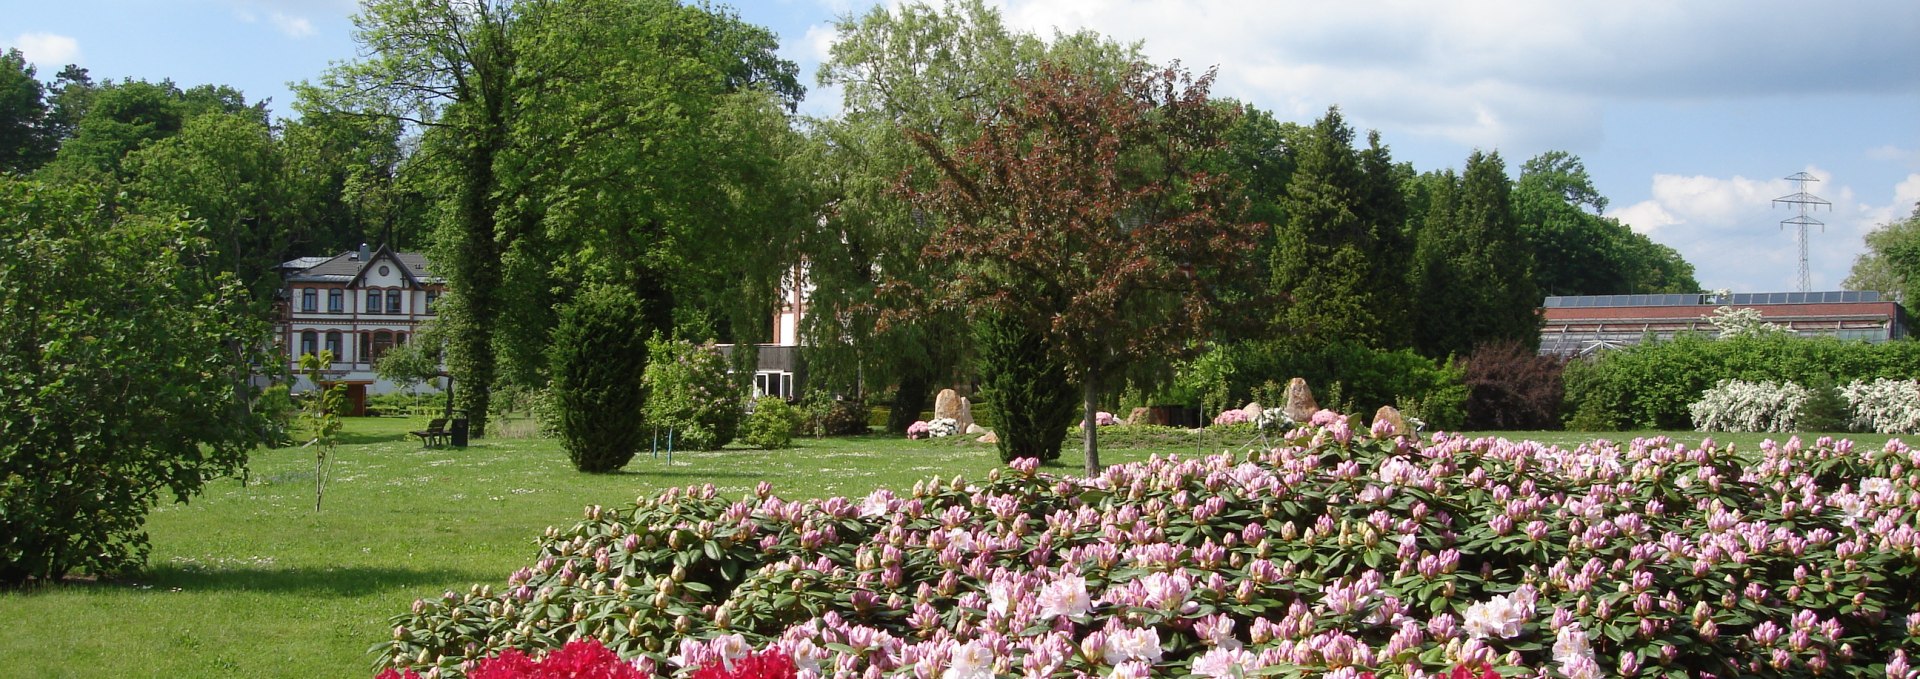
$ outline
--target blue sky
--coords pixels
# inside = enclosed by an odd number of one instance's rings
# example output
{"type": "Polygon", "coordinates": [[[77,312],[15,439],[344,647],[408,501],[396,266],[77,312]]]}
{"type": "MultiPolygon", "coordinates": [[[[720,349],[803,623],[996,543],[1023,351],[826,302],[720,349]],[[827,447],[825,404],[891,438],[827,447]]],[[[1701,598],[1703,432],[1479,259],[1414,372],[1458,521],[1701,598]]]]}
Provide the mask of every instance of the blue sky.
{"type": "MultiPolygon", "coordinates": [[[[1764,0],[1451,1],[1329,2],[1321,0],[990,0],[1015,28],[1046,34],[1087,28],[1124,41],[1142,41],[1150,59],[1219,67],[1218,95],[1236,97],[1303,124],[1338,104],[1356,127],[1378,129],[1397,157],[1423,170],[1459,166],[1473,148],[1499,150],[1512,167],[1545,150],[1564,150],[1582,157],[1615,216],[1679,251],[1696,266],[1702,285],[1744,291],[1792,290],[1797,285],[1797,244],[1778,224],[1791,214],[1770,202],[1797,189],[1781,178],[1804,170],[1824,180],[1809,189],[1834,203],[1814,216],[1829,226],[1812,237],[1812,276],[1815,289],[1837,289],[1872,226],[1907,215],[1920,198],[1920,1],[1892,0],[1818,4],[1764,0]]],[[[15,2],[0,17],[0,43],[21,48],[47,79],[65,63],[78,63],[98,78],[170,78],[181,85],[230,84],[282,111],[291,100],[285,83],[317,77],[332,62],[356,58],[348,0],[67,0],[60,2],[15,2]]],[[[778,32],[786,55],[802,65],[811,88],[803,113],[832,115],[838,93],[810,82],[832,42],[834,17],[874,6],[857,0],[761,0],[731,3],[745,19],[778,32]]]]}

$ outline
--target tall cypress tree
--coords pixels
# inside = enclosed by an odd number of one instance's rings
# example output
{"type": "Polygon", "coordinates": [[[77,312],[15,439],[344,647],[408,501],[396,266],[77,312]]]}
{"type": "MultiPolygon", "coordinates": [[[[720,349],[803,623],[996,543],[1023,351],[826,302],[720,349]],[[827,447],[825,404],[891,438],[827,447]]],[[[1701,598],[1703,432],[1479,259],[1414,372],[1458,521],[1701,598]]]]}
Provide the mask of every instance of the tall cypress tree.
{"type": "Polygon", "coordinates": [[[1287,220],[1276,232],[1270,267],[1273,290],[1283,299],[1290,299],[1277,320],[1285,330],[1313,343],[1347,340],[1378,348],[1396,344],[1396,312],[1386,310],[1387,300],[1379,283],[1379,254],[1393,246],[1381,242],[1374,220],[1384,218],[1368,204],[1369,180],[1360,156],[1352,147],[1353,132],[1335,107],[1317,121],[1298,154],[1298,163],[1282,204],[1287,220]]]}
{"type": "Polygon", "coordinates": [[[1468,159],[1465,172],[1457,176],[1448,170],[1434,179],[1434,194],[1417,242],[1414,284],[1419,305],[1415,320],[1417,348],[1427,356],[1463,355],[1476,345],[1493,340],[1512,339],[1529,348],[1538,347],[1538,306],[1541,300],[1531,274],[1531,257],[1515,223],[1510,204],[1511,185],[1499,154],[1476,151],[1468,159]]]}

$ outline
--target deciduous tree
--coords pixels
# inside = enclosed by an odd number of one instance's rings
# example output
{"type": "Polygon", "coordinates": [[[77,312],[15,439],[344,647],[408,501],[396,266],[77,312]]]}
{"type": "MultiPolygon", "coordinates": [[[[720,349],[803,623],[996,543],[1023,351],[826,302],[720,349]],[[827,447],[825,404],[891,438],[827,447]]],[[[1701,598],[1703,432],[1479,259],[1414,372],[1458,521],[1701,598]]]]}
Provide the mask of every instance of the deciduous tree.
{"type": "Polygon", "coordinates": [[[1198,169],[1200,159],[1219,151],[1232,113],[1208,102],[1211,73],[1196,79],[1174,66],[1158,71],[1138,65],[1116,81],[1092,71],[1048,63],[1034,77],[1017,80],[1018,96],[997,107],[977,138],[951,152],[929,134],[912,136],[936,163],[939,180],[929,191],[905,190],[938,212],[947,226],[935,235],[926,252],[955,266],[952,284],[935,293],[948,307],[989,310],[1044,336],[1082,384],[1086,465],[1090,474],[1099,470],[1095,416],[1102,382],[1132,359],[1178,349],[1199,332],[1210,311],[1206,284],[1241,262],[1259,227],[1222,218],[1239,213],[1224,177],[1198,169]]]}

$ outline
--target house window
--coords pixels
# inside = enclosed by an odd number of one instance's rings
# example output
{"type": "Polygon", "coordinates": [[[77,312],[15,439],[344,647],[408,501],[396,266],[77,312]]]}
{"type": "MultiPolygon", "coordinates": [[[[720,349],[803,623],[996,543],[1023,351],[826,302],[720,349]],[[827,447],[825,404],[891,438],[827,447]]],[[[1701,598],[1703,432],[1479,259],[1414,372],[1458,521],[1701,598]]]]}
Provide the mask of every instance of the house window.
{"type": "Polygon", "coordinates": [[[757,372],[754,377],[754,390],[756,396],[776,396],[791,400],[794,396],[792,379],[794,374],[787,372],[757,372]]]}
{"type": "Polygon", "coordinates": [[[332,289],[328,291],[328,311],[331,313],[341,313],[343,310],[343,291],[338,289],[332,289]]]}
{"type": "Polygon", "coordinates": [[[302,356],[313,354],[317,354],[317,346],[318,336],[316,332],[312,331],[306,331],[301,334],[300,347],[300,352],[302,356]]]}
{"type": "Polygon", "coordinates": [[[344,354],[342,350],[342,336],[340,332],[336,331],[326,333],[325,347],[327,351],[331,353],[331,360],[338,362],[344,359],[344,354]]]}
{"type": "Polygon", "coordinates": [[[377,361],[385,352],[394,346],[394,335],[387,331],[377,331],[372,334],[371,345],[368,357],[369,361],[377,361]]]}
{"type": "Polygon", "coordinates": [[[393,314],[398,314],[402,313],[401,291],[397,290],[388,290],[386,294],[388,313],[393,314]]]}
{"type": "Polygon", "coordinates": [[[304,312],[313,312],[317,310],[317,291],[310,288],[308,289],[303,289],[302,294],[301,310],[304,312]]]}
{"type": "Polygon", "coordinates": [[[365,313],[381,313],[381,300],[380,291],[376,290],[368,290],[366,296],[365,313]]]}
{"type": "Polygon", "coordinates": [[[431,315],[436,313],[434,308],[440,293],[434,290],[428,290],[425,295],[425,313],[431,315]]]}

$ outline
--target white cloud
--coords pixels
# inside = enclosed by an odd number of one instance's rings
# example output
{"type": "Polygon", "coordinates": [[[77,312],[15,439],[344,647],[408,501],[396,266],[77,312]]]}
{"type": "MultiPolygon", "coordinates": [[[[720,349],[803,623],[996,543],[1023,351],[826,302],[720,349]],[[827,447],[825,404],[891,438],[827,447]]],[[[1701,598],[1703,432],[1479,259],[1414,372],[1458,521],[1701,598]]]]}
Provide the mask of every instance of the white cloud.
{"type": "Polygon", "coordinates": [[[72,37],[50,33],[29,32],[18,35],[13,40],[12,45],[18,48],[29,62],[42,69],[51,69],[78,62],[80,55],[80,50],[77,40],[72,37]]]}
{"type": "Polygon", "coordinates": [[[1151,59],[1178,58],[1197,69],[1224,63],[1216,94],[1249,100],[1293,120],[1315,116],[1338,103],[1358,125],[1476,146],[1514,149],[1579,148],[1600,138],[1605,100],[1688,102],[1711,98],[1816,95],[1835,92],[1906,94],[1920,87],[1920,46],[1912,28],[1920,25],[1920,3],[1902,0],[1849,3],[1812,12],[1783,0],[1672,3],[1668,0],[1548,3],[1502,0],[1432,3],[1331,3],[1312,0],[1192,0],[1176,3],[1141,0],[1004,0],[1008,24],[1043,34],[1087,28],[1121,41],[1144,41],[1151,59]],[[1779,22],[1782,16],[1793,16],[1791,37],[1783,41],[1779,22]]]}
{"type": "MultiPolygon", "coordinates": [[[[1797,228],[1780,222],[1797,215],[1796,205],[1774,203],[1774,199],[1795,193],[1799,188],[1788,180],[1663,174],[1652,177],[1651,199],[1606,213],[1678,250],[1696,269],[1696,278],[1707,288],[1725,287],[1750,292],[1795,290],[1798,285],[1799,250],[1797,228]]],[[[1827,171],[1809,166],[1806,171],[1823,181],[1808,184],[1807,192],[1832,202],[1832,209],[1814,208],[1808,216],[1827,225],[1809,229],[1809,268],[1814,289],[1837,289],[1864,248],[1863,236],[1879,225],[1911,213],[1913,202],[1920,199],[1920,174],[1912,174],[1888,189],[1889,203],[1864,202],[1853,187],[1835,183],[1827,171]]]]}
{"type": "Polygon", "coordinates": [[[1920,149],[1907,149],[1889,144],[1867,149],[1866,156],[1872,159],[1898,162],[1913,166],[1920,167],[1920,149]]]}
{"type": "Polygon", "coordinates": [[[275,27],[288,36],[296,38],[302,38],[313,35],[315,31],[309,19],[304,17],[288,15],[280,12],[274,12],[270,18],[275,27]]]}

